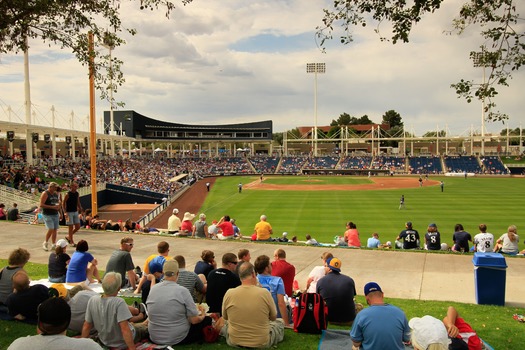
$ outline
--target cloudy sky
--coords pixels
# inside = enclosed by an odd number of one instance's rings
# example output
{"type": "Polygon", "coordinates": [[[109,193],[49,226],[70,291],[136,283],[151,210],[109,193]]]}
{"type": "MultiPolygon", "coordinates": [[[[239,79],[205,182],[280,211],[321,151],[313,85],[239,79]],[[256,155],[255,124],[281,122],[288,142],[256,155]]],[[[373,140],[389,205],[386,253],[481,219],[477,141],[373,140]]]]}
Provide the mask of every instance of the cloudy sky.
{"type": "MultiPolygon", "coordinates": [[[[418,135],[430,130],[447,129],[454,135],[467,135],[471,127],[480,131],[482,105],[476,101],[470,104],[458,98],[450,85],[464,78],[482,82],[482,68],[473,68],[468,58],[469,52],[478,48],[481,42],[476,32],[467,32],[461,37],[444,35],[443,31],[450,29],[451,20],[458,11],[461,1],[447,1],[437,14],[430,15],[414,29],[410,44],[381,43],[372,25],[354,30],[354,43],[344,46],[336,40],[328,44],[326,53],[320,52],[315,39],[315,27],[321,23],[322,9],[330,2],[323,0],[195,0],[192,4],[176,9],[168,20],[161,12],[139,11],[136,4],[124,3],[122,10],[125,25],[138,29],[138,35],[126,38],[128,43],[113,52],[125,62],[123,69],[127,81],[114,98],[126,104],[125,108],[156,119],[189,124],[227,124],[273,119],[274,131],[284,131],[299,126],[314,125],[314,75],[305,73],[308,62],[326,62],[326,73],[318,75],[318,125],[327,125],[344,112],[356,117],[366,115],[379,124],[385,111],[393,109],[401,114],[406,129],[418,135]]],[[[69,125],[71,111],[75,114],[74,129],[86,130],[89,105],[87,71],[72,56],[56,47],[32,41],[30,53],[31,97],[38,124],[50,125],[50,107],[55,106],[58,124],[69,125]]],[[[24,113],[23,56],[0,56],[0,120],[6,120],[6,110],[9,105],[14,112],[13,121],[25,121],[24,113]]],[[[523,71],[513,77],[510,88],[502,88],[496,102],[500,110],[510,115],[510,128],[525,127],[524,100],[525,75],[523,71]]],[[[102,114],[110,105],[97,99],[97,123],[99,128],[102,114]]],[[[488,132],[498,132],[506,127],[500,122],[486,124],[488,132]]],[[[389,26],[383,25],[380,30],[387,32],[389,26]]]]}

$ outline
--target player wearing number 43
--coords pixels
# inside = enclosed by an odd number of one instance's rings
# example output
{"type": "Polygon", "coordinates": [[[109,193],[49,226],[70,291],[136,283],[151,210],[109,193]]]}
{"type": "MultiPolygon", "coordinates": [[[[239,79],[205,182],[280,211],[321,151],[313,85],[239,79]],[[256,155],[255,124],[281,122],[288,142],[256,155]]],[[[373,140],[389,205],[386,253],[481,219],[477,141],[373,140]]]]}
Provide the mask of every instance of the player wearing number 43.
{"type": "Polygon", "coordinates": [[[402,231],[396,239],[396,249],[420,249],[420,239],[418,231],[413,229],[411,222],[406,222],[405,227],[407,228],[402,231]],[[403,243],[400,242],[401,239],[403,239],[403,243]]]}

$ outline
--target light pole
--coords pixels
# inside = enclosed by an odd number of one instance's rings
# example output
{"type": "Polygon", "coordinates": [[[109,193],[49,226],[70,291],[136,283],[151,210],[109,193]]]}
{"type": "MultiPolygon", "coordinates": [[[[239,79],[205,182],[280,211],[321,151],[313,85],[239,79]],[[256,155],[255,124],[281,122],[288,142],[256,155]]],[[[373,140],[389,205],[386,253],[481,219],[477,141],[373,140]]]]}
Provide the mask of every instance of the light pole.
{"type": "Polygon", "coordinates": [[[314,138],[313,136],[314,143],[314,147],[313,154],[316,158],[317,154],[317,142],[318,138],[317,121],[317,74],[324,74],[326,71],[326,63],[306,63],[306,69],[307,73],[314,73],[314,138]]]}
{"type": "Polygon", "coordinates": [[[107,32],[101,45],[109,50],[109,63],[110,85],[110,127],[109,134],[111,135],[110,139],[111,145],[111,154],[113,157],[115,153],[114,148],[115,148],[113,136],[114,134],[114,109],[113,102],[114,104],[113,93],[113,78],[112,55],[112,51],[114,50],[114,46],[111,38],[107,32]]]}
{"type": "MultiPolygon", "coordinates": [[[[484,50],[482,46],[482,52],[473,52],[472,56],[474,63],[474,67],[483,67],[483,89],[486,90],[486,82],[485,71],[486,65],[484,55],[484,50]]],[[[481,149],[480,154],[484,156],[484,145],[485,123],[485,95],[482,98],[482,102],[481,125],[481,149]]]]}

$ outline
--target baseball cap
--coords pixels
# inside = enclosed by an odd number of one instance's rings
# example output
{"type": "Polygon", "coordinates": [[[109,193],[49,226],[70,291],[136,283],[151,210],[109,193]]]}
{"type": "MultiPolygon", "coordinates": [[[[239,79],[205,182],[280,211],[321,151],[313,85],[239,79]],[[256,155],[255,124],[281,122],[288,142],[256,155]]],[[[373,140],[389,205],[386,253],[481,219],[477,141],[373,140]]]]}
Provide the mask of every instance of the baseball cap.
{"type": "Polygon", "coordinates": [[[447,331],[442,321],[428,315],[426,315],[420,318],[416,317],[409,320],[409,325],[412,331],[412,338],[419,347],[426,349],[432,344],[442,344],[447,350],[450,342],[447,331]]]}
{"type": "Polygon", "coordinates": [[[327,267],[328,267],[333,271],[339,272],[341,271],[340,269],[342,264],[340,260],[337,258],[336,258],[333,257],[326,260],[327,267]]]}
{"type": "Polygon", "coordinates": [[[163,269],[164,274],[172,274],[174,275],[178,273],[179,271],[179,266],[177,261],[175,260],[168,260],[164,262],[163,269]]]}
{"type": "Polygon", "coordinates": [[[173,209],[173,214],[178,214],[179,210],[176,208],[173,209]]]}
{"type": "MultiPolygon", "coordinates": [[[[64,299],[60,298],[50,298],[42,302],[38,307],[38,320],[39,322],[38,327],[44,334],[48,333],[47,325],[56,326],[51,328],[63,326],[63,329],[59,331],[66,330],[70,322],[71,316],[71,310],[69,305],[64,299]]],[[[57,334],[55,331],[51,334],[57,334]]]]}
{"type": "Polygon", "coordinates": [[[49,288],[49,293],[50,297],[55,297],[66,298],[68,294],[68,292],[64,285],[61,283],[54,283],[56,284],[52,284],[49,288]]]}
{"type": "Polygon", "coordinates": [[[289,234],[287,232],[283,232],[282,235],[284,237],[285,237],[289,234]]]}
{"type": "Polygon", "coordinates": [[[56,246],[61,246],[59,247],[64,248],[68,246],[68,242],[64,239],[60,239],[56,242],[56,246]]]}
{"type": "Polygon", "coordinates": [[[366,297],[370,292],[375,292],[377,291],[382,292],[382,290],[380,286],[375,282],[368,282],[364,287],[364,293],[366,297]]]}
{"type": "Polygon", "coordinates": [[[434,223],[432,223],[427,226],[429,227],[436,227],[438,226],[434,223]]]}

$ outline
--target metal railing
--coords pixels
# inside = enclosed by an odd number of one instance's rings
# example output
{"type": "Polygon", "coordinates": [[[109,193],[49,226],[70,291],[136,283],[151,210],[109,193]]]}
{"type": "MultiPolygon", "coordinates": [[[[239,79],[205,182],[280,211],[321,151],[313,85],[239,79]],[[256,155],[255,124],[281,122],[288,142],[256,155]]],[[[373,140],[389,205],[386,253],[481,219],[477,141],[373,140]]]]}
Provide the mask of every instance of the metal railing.
{"type": "Polygon", "coordinates": [[[186,184],[184,187],[171,196],[165,201],[161,203],[155,208],[146,214],[141,218],[136,222],[142,227],[145,227],[157,216],[163,211],[167,208],[187,190],[191,187],[186,184]]]}
{"type": "Polygon", "coordinates": [[[0,201],[6,204],[7,208],[13,203],[17,203],[19,211],[24,211],[32,209],[34,207],[39,205],[39,196],[37,195],[18,190],[4,185],[0,185],[0,201]]]}

